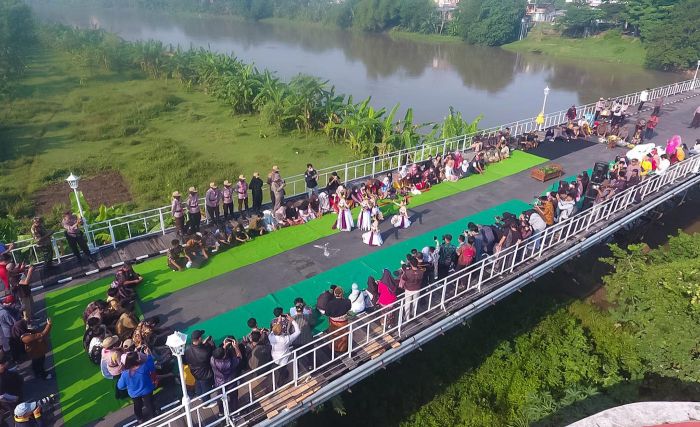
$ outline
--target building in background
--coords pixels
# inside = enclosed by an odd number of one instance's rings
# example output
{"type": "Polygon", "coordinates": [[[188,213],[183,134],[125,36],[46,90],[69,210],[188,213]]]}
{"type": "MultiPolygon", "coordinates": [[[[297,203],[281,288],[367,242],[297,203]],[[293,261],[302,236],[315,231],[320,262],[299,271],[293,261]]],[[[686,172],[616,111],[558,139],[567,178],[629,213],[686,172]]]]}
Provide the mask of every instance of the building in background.
{"type": "Polygon", "coordinates": [[[554,20],[556,10],[553,0],[528,0],[526,8],[526,16],[530,22],[550,22],[554,20]]]}

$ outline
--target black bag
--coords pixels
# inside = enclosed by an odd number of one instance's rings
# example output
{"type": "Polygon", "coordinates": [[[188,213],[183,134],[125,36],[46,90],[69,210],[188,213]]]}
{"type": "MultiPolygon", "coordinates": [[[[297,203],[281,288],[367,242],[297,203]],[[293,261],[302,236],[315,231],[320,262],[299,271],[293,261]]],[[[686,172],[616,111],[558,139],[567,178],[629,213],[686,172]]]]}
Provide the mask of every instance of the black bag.
{"type": "Polygon", "coordinates": [[[94,363],[94,364],[99,366],[101,362],[102,352],[103,347],[100,345],[94,345],[90,350],[88,354],[89,359],[94,363]]]}

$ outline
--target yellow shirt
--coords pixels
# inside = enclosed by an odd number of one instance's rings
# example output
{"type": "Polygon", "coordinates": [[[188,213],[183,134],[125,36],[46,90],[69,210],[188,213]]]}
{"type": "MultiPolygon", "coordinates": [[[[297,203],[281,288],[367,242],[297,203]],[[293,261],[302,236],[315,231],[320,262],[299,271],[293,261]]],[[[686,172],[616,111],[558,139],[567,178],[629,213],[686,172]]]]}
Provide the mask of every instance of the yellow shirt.
{"type": "Polygon", "coordinates": [[[680,146],[678,146],[676,150],[676,159],[679,161],[683,161],[685,158],[685,153],[682,147],[680,146]]]}
{"type": "Polygon", "coordinates": [[[644,176],[648,174],[652,169],[652,165],[651,161],[647,160],[643,160],[641,163],[641,166],[642,170],[640,174],[640,175],[644,176]]]}

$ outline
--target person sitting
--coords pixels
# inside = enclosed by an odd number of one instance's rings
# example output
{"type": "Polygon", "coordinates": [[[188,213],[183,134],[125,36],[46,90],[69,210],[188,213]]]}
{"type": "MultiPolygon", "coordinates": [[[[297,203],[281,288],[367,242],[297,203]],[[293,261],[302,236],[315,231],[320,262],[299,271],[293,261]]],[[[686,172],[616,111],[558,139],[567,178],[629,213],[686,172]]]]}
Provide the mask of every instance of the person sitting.
{"type": "Polygon", "coordinates": [[[288,202],[285,207],[285,222],[290,226],[303,224],[304,220],[300,217],[299,210],[296,205],[292,202],[288,202]]]}
{"type": "Polygon", "coordinates": [[[134,261],[130,260],[126,260],[122,266],[116,273],[114,282],[119,286],[133,287],[137,286],[143,282],[143,277],[139,275],[134,271],[133,267],[134,261]]]}
{"type": "Polygon", "coordinates": [[[202,238],[201,233],[195,233],[186,243],[184,246],[185,252],[189,254],[190,257],[201,255],[205,260],[208,259],[209,256],[204,245],[202,238]]]}
{"type": "Polygon", "coordinates": [[[242,224],[238,223],[235,228],[234,231],[234,236],[236,241],[240,244],[250,241],[251,239],[242,224]]]}
{"type": "Polygon", "coordinates": [[[305,223],[310,221],[316,218],[316,213],[312,207],[312,205],[310,202],[306,202],[304,206],[303,204],[301,208],[299,211],[299,216],[301,220],[305,223]]]}
{"type": "Polygon", "coordinates": [[[172,239],[171,242],[171,246],[167,252],[167,264],[172,270],[177,271],[182,271],[186,268],[192,265],[192,260],[188,253],[186,252],[178,239],[172,239]]]}
{"type": "Polygon", "coordinates": [[[368,295],[366,291],[359,290],[359,286],[354,282],[351,287],[351,292],[348,298],[351,303],[351,311],[356,315],[361,313],[365,311],[368,307],[368,301],[371,307],[371,299],[368,295]]]}
{"type": "Polygon", "coordinates": [[[233,230],[230,224],[225,222],[222,226],[218,228],[212,233],[212,237],[216,240],[219,248],[223,247],[227,247],[231,245],[233,239],[232,234],[233,230]]]}
{"type": "MultiPolygon", "coordinates": [[[[202,239],[204,246],[208,252],[217,252],[222,244],[218,240],[214,235],[215,234],[205,229],[202,233],[202,239]]],[[[219,230],[221,229],[216,229],[219,230]]]]}
{"type": "Polygon", "coordinates": [[[255,236],[255,235],[260,236],[264,235],[265,231],[265,227],[263,226],[261,218],[258,215],[254,214],[249,218],[248,229],[249,234],[255,236]]]}
{"type": "Polygon", "coordinates": [[[472,159],[469,163],[469,173],[470,175],[475,174],[483,174],[484,170],[481,164],[481,154],[479,151],[472,159]]]}
{"type": "Polygon", "coordinates": [[[85,351],[89,354],[92,347],[98,344],[101,344],[102,340],[108,335],[106,326],[102,324],[101,320],[95,317],[88,318],[87,327],[83,336],[83,346],[85,351]]]}

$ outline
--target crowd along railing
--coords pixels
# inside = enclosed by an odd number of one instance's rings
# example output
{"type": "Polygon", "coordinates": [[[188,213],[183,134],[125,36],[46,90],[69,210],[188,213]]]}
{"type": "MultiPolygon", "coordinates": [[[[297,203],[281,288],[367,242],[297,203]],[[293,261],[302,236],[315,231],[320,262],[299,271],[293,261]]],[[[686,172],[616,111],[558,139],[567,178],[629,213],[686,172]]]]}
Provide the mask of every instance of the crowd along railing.
{"type": "MultiPolygon", "coordinates": [[[[400,341],[411,336],[410,327],[417,326],[417,319],[431,315],[448,316],[447,308],[454,302],[472,301],[482,296],[482,288],[489,286],[512,275],[524,267],[531,268],[569,247],[575,241],[587,238],[604,229],[608,220],[633,211],[648,199],[661,193],[673,191],[672,185],[700,172],[700,156],[694,156],[669,167],[665,174],[649,176],[639,183],[579,213],[501,251],[433,283],[421,291],[413,304],[401,297],[391,305],[358,317],[342,328],[317,336],[312,342],[288,352],[286,364],[272,362],[251,371],[203,396],[196,397],[192,402],[190,411],[195,425],[201,427],[226,423],[236,425],[235,421],[258,409],[283,411],[284,407],[265,408],[264,401],[285,389],[306,384],[331,367],[341,365],[343,359],[351,358],[368,345],[389,337],[400,341]],[[223,410],[217,415],[212,415],[211,405],[218,402],[223,410]],[[336,345],[342,341],[347,341],[347,345],[336,345]]],[[[180,405],[143,424],[144,427],[181,425],[186,417],[184,406],[180,405]]],[[[346,371],[341,367],[337,377],[346,371]]],[[[355,369],[361,369],[361,362],[355,369]]]]}
{"type": "MultiPolygon", "coordinates": [[[[393,171],[410,162],[421,162],[438,155],[442,155],[459,150],[464,151],[469,150],[475,137],[490,138],[509,127],[512,136],[519,136],[527,133],[567,122],[566,109],[544,115],[544,124],[538,124],[537,116],[477,131],[473,133],[422,144],[417,146],[319,169],[319,184],[325,183],[335,171],[343,182],[351,182],[378,176],[393,171]]],[[[172,219],[170,215],[170,205],[131,214],[91,224],[87,232],[87,238],[92,247],[98,250],[148,236],[167,233],[172,227],[172,219]]],[[[662,97],[668,97],[693,90],[695,81],[691,79],[648,90],[650,102],[662,97]]],[[[17,241],[13,254],[16,259],[22,258],[32,262],[38,262],[40,258],[31,240],[17,241]]],[[[287,198],[296,197],[306,192],[306,184],[303,174],[285,177],[287,198]]],[[[70,252],[64,238],[59,233],[53,242],[53,258],[60,262],[63,257],[69,256],[70,252]]],[[[630,94],[612,97],[632,106],[639,102],[641,91],[630,94]]],[[[595,102],[577,107],[577,117],[595,114],[595,102]]],[[[270,201],[267,186],[263,192],[265,202],[270,201]]],[[[204,198],[199,203],[204,207],[204,198]]]]}

